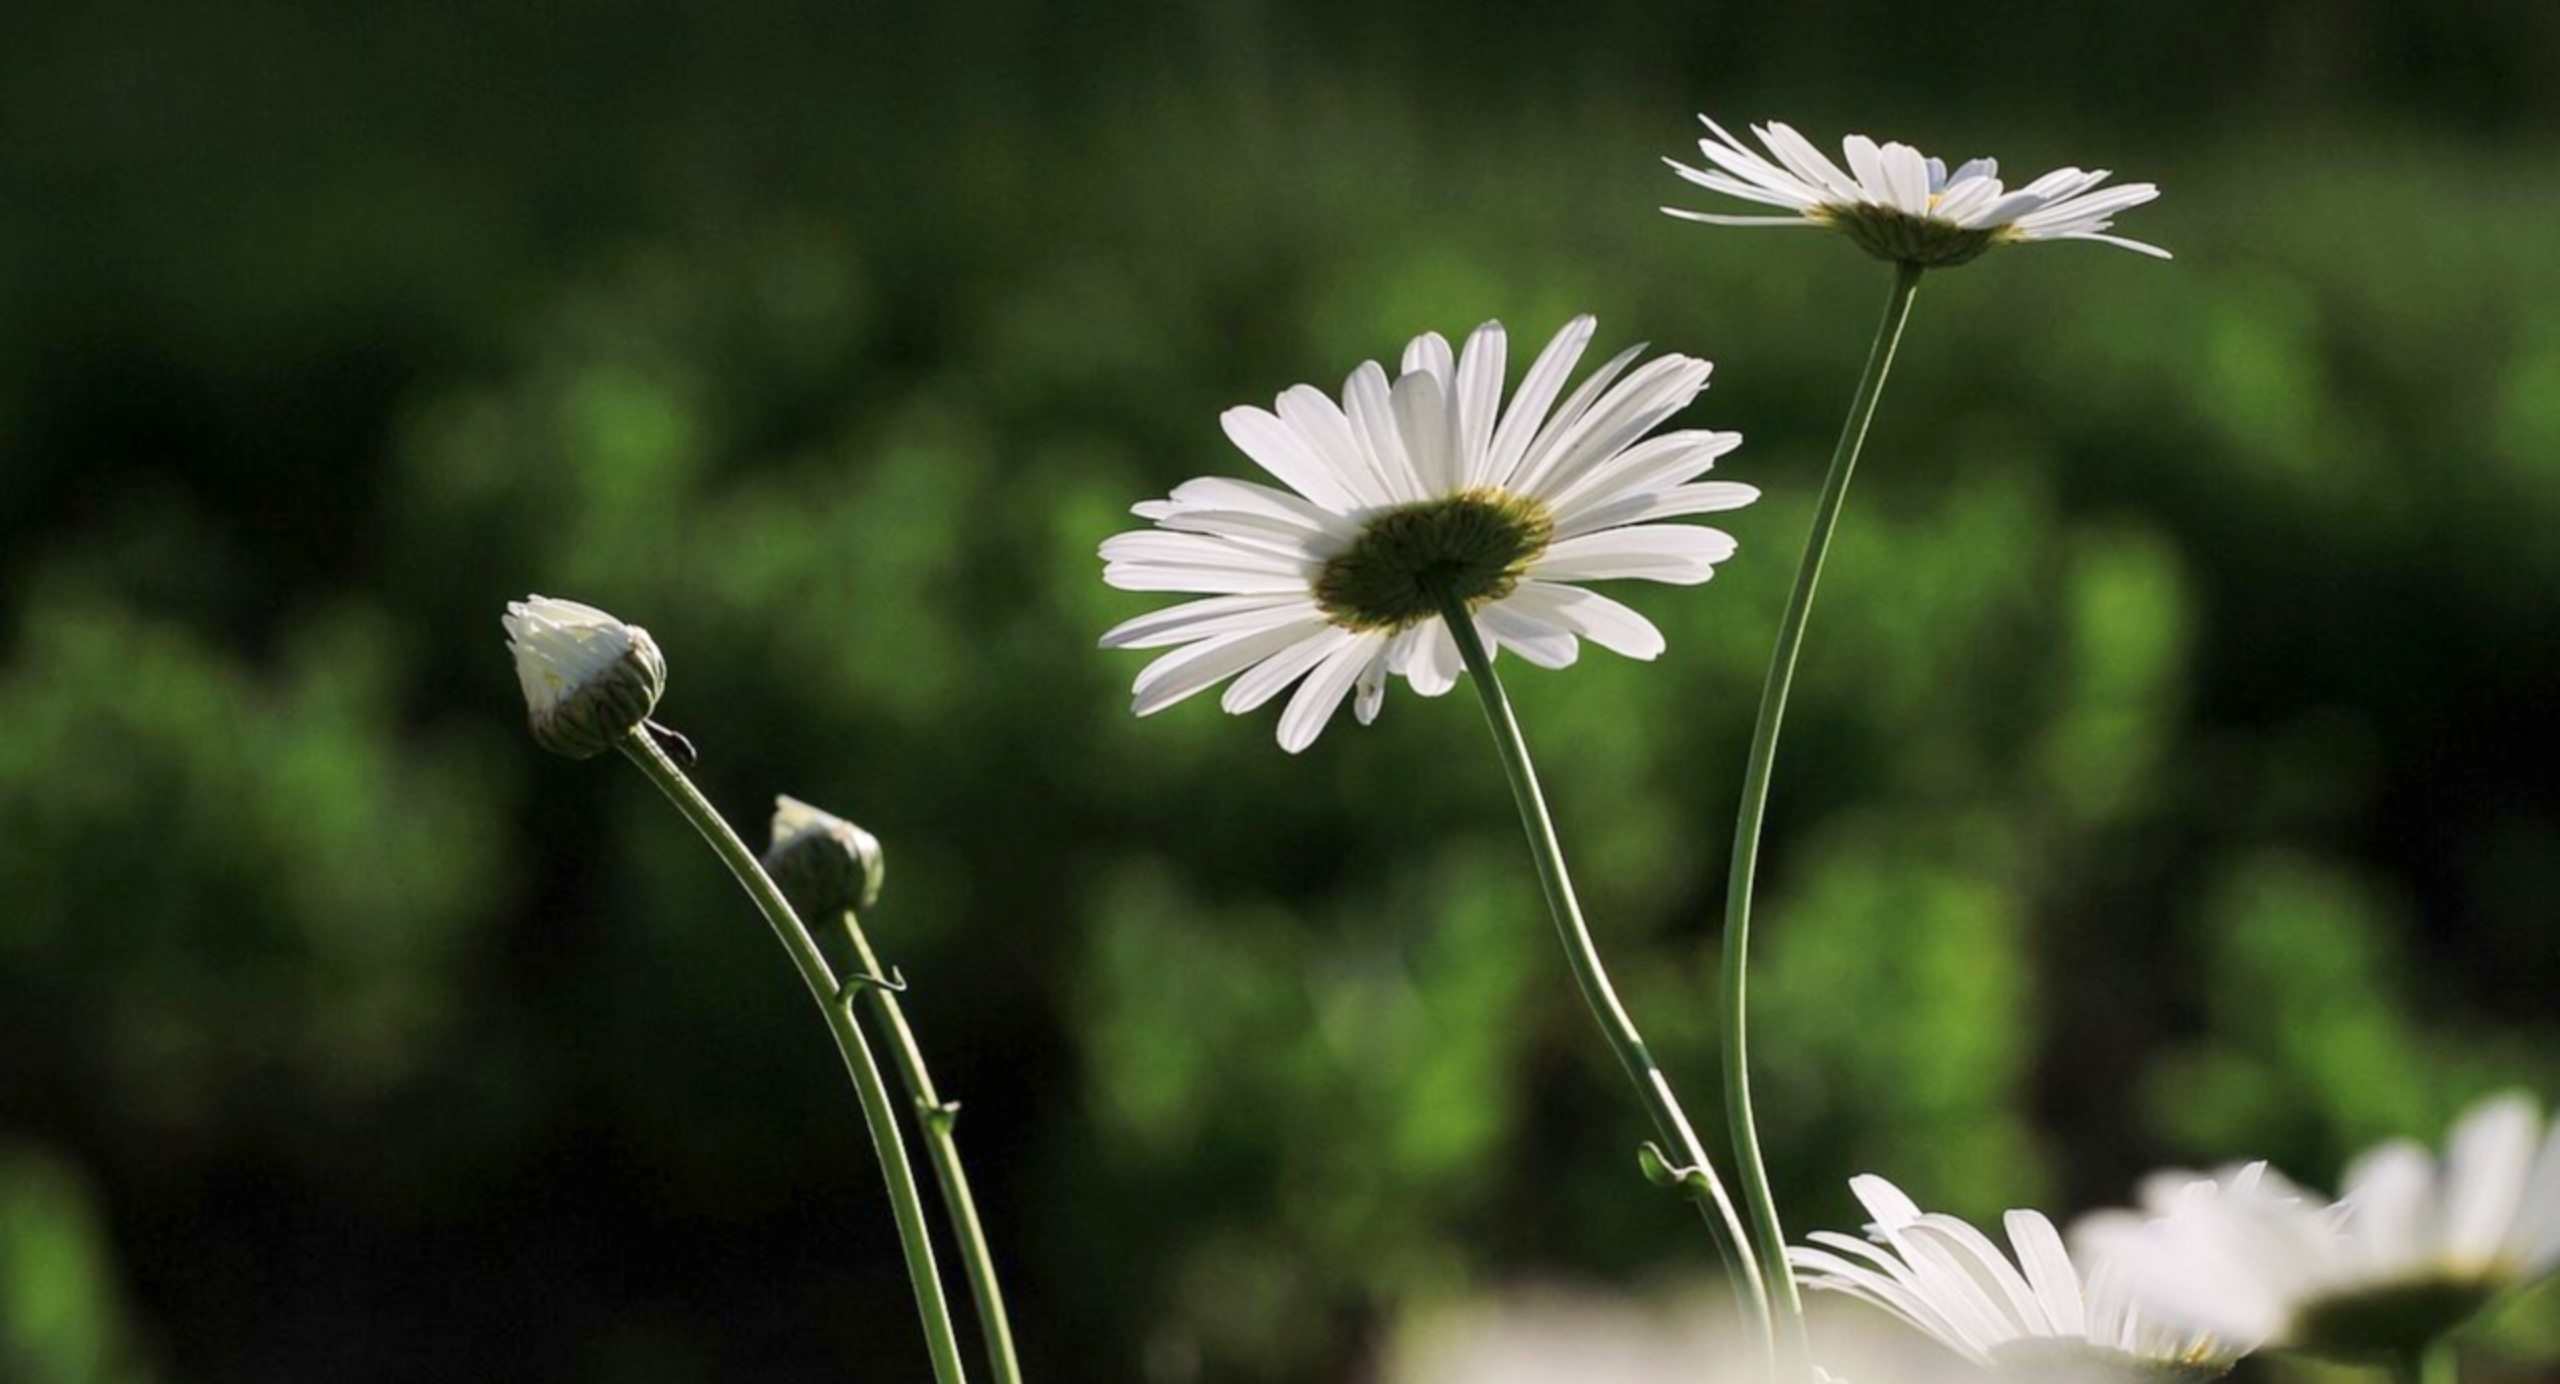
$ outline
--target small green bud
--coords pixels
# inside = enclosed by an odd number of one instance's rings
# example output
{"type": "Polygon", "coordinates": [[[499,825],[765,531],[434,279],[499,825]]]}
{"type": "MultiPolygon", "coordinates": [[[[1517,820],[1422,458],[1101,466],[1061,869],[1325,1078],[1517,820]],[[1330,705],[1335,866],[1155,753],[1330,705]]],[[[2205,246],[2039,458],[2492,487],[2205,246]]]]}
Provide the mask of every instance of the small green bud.
{"type": "Polygon", "coordinates": [[[585,759],[606,751],[649,718],[663,692],[667,674],[664,658],[648,633],[595,608],[571,601],[537,595],[510,604],[503,623],[527,704],[529,728],[542,748],[572,759],[585,759]]]}
{"type": "Polygon", "coordinates": [[[878,898],[885,875],[885,856],[878,840],[859,826],[786,795],[777,797],[769,845],[762,864],[793,907],[805,918],[819,918],[870,907],[878,898]]]}

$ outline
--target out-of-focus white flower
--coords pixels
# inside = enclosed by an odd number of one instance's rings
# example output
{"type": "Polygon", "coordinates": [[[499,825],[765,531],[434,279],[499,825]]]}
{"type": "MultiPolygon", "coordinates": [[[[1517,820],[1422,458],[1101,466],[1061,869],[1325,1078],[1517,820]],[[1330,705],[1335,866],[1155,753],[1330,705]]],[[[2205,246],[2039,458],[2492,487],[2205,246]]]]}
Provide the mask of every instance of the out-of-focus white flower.
{"type": "Polygon", "coordinates": [[[526,701],[531,733],[544,748],[573,759],[585,759],[607,750],[648,719],[664,689],[667,665],[649,634],[589,605],[535,594],[520,602],[511,602],[502,621],[526,701]]]}
{"type": "Polygon", "coordinates": [[[769,843],[761,864],[803,919],[823,918],[873,905],[885,878],[885,856],[877,837],[850,822],[788,795],[777,796],[769,843]]]}
{"type": "Polygon", "coordinates": [[[1840,1292],[1880,1307],[1978,1366],[2044,1379],[2056,1371],[2123,1369],[2148,1375],[2177,1374],[2200,1378],[2222,1374],[2240,1353],[2207,1333],[2174,1328],[2138,1311],[2110,1264],[2092,1263],[2085,1275],[2048,1219],[2033,1210],[2011,1210],[2004,1219],[2016,1262],[1980,1231],[1953,1215],[1926,1212],[1881,1176],[1854,1177],[1851,1189],[1874,1220],[1867,1228],[1875,1243],[1835,1232],[1814,1232],[1811,1245],[1788,1250],[1807,1287],[1840,1292]]]}
{"type": "MultiPolygon", "coordinates": [[[[1767,1384],[1759,1343],[1734,1320],[1729,1300],[1703,1291],[1648,1301],[1548,1287],[1520,1289],[1411,1317],[1396,1330],[1376,1376],[1380,1384],[1767,1384]]],[[[1815,1378],[1823,1384],[1998,1384],[2002,1376],[1900,1331],[1881,1332],[1812,1306],[1815,1378]]],[[[2105,1368],[2062,1366],[2034,1374],[2035,1384],[2132,1384],[2133,1376],[2105,1368]]]]}
{"type": "Polygon", "coordinates": [[[1996,161],[1976,158],[1950,171],[1942,161],[1899,142],[1880,145],[1864,135],[1850,135],[1842,144],[1848,168],[1835,163],[1795,129],[1780,122],[1751,127],[1769,153],[1754,151],[1710,118],[1700,117],[1712,134],[1698,146],[1712,168],[1701,169],[1666,160],[1684,180],[1742,200],[1785,209],[1788,215],[1736,215],[1663,208],[1673,216],[1723,226],[1813,226],[1840,231],[1877,257],[1938,269],[1963,264],[1999,244],[2069,239],[2092,240],[2167,259],[2167,250],[2105,233],[2116,213],[2158,197],[2152,184],[2127,184],[2101,190],[2106,170],[2056,169],[2013,191],[1999,181],[1996,161]]]}
{"type": "Polygon", "coordinates": [[[2514,1093],[2478,1104],[2453,1127],[2441,1163],[2413,1141],[2394,1141],[2371,1150],[2348,1167],[2343,1198],[2329,1206],[2257,1164],[2205,1180],[2165,1173],[2146,1182],[2141,1213],[2100,1213],[2075,1226],[2076,1238],[2109,1254],[2149,1311],[2233,1338],[2354,1360],[2411,1357],[2506,1292],[2537,1281],[2560,1267],[2560,1124],[2547,1129],[2530,1098],[2514,1093]]]}
{"type": "Polygon", "coordinates": [[[1474,618],[1490,655],[1506,648],[1545,668],[1573,663],[1582,638],[1640,660],[1658,656],[1666,641],[1645,616],[1580,584],[1611,579],[1703,583],[1736,544],[1717,529],[1656,521],[1742,507],[1758,497],[1752,486],[1697,480],[1741,440],[1738,434],[1688,430],[1646,436],[1706,387],[1711,365],[1679,354],[1660,357],[1618,379],[1642,347],[1619,354],[1567,395],[1563,388],[1596,330],[1588,316],[1570,321],[1539,355],[1504,405],[1506,334],[1499,322],[1480,325],[1458,353],[1436,332],[1410,342],[1394,380],[1374,361],[1351,373],[1339,402],[1309,385],[1279,395],[1275,411],[1240,406],[1222,416],[1227,436],[1285,489],[1221,477],[1192,480],[1133,511],[1158,527],[1114,536],[1101,545],[1106,582],[1127,590],[1195,593],[1203,598],[1128,620],[1101,636],[1103,648],[1173,648],[1138,674],[1132,708],[1143,717],[1233,677],[1221,705],[1243,715],[1297,684],[1278,724],[1279,743],[1293,754],[1311,744],[1348,696],[1363,725],[1378,715],[1390,675],[1432,697],[1452,688],[1463,662],[1440,611],[1452,598],[1474,618]]]}

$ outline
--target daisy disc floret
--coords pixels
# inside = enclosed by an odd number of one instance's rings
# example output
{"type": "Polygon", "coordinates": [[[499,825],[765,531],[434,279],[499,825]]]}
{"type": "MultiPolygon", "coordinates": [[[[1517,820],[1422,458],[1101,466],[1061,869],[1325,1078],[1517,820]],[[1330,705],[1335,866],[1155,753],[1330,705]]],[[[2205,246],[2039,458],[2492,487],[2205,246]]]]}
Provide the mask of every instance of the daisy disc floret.
{"type": "Polygon", "coordinates": [[[2241,1352],[2209,1333],[2182,1328],[2141,1312],[2112,1263],[2074,1258],[2048,1218],[2032,1210],[2011,1210],[2003,1220],[2015,1258],[1970,1224],[1949,1214],[1924,1212],[1902,1191],[1880,1176],[1854,1177],[1850,1188],[1874,1220],[1866,1229],[1874,1242],[1835,1232],[1817,1232],[1787,1254],[1808,1287],[1847,1294],[1881,1308],[1975,1364],[2011,1377],[2045,1379],[2056,1371],[2116,1371],[2159,1379],[2207,1379],[2224,1373],[2241,1352]]]}
{"type": "Polygon", "coordinates": [[[1944,162],[1898,142],[1880,145],[1862,134],[1844,139],[1845,169],[1793,128],[1777,121],[1751,129],[1767,152],[1753,150],[1710,118],[1700,116],[1711,134],[1699,142],[1706,169],[1665,160],[1686,181],[1745,201],[1783,209],[1786,215],[1740,215],[1662,208],[1672,216],[1718,225],[1819,227],[1839,231],[1873,256],[1928,269],[1964,265],[1996,245],[2065,239],[2097,241],[2161,258],[2170,256],[2159,247],[2106,233],[2117,213],[2157,198],[2158,188],[2147,183],[2100,187],[2111,173],[2068,167],[2051,171],[2014,190],[2003,185],[1994,159],[1971,159],[1950,172],[1944,162]]]}
{"type": "Polygon", "coordinates": [[[550,751],[577,760],[600,754],[648,719],[665,687],[666,663],[654,641],[643,628],[626,624],[605,612],[577,602],[536,595],[510,604],[502,621],[527,705],[528,723],[537,742],[550,751]]]}
{"type": "Polygon", "coordinates": [[[1271,410],[1239,406],[1221,418],[1228,437],[1279,485],[1227,478],[1199,478],[1133,510],[1157,527],[1118,535],[1101,545],[1107,583],[1128,590],[1190,593],[1202,598],[1128,620],[1101,637],[1103,648],[1170,648],[1137,676],[1132,709],[1146,716],[1232,678],[1221,704],[1233,714],[1249,713],[1296,683],[1278,726],[1279,743],[1293,754],[1311,744],[1347,697],[1362,724],[1375,720],[1391,676],[1432,697],[1453,687],[1463,661],[1440,612],[1449,600],[1470,611],[1490,652],[1507,648],[1543,668],[1570,665],[1584,639],[1639,660],[1656,657],[1666,641],[1645,616],[1579,583],[1623,577],[1686,585],[1705,581],[1736,544],[1719,529],[1657,521],[1747,506],[1759,493],[1751,486],[1698,479],[1741,440],[1737,433],[1688,430],[1648,435],[1707,386],[1709,363],[1667,354],[1628,371],[1643,347],[1629,348],[1566,393],[1565,387],[1597,326],[1589,316],[1572,320],[1545,346],[1505,404],[1506,333],[1498,322],[1481,325],[1457,352],[1436,332],[1412,341],[1394,378],[1376,362],[1363,363],[1344,384],[1340,401],[1309,385],[1285,391],[1271,410]]]}
{"type": "Polygon", "coordinates": [[[2348,1168],[2340,1201],[2328,1206],[2257,1164],[2203,1183],[2165,1174],[2145,1186],[2145,1208],[2165,1221],[2120,1211],[2091,1218],[2075,1231],[2086,1243],[2105,1244],[2126,1268],[2131,1285],[2158,1313],[2224,1334],[2336,1358],[2363,1361],[2410,1359],[2500,1297],[2560,1269],[2560,1125],[2546,1127],[2529,1098],[2510,1094],[2476,1106],[2454,1126],[2441,1162],[2416,1143],[2396,1140],[2369,1151],[2348,1168]]]}

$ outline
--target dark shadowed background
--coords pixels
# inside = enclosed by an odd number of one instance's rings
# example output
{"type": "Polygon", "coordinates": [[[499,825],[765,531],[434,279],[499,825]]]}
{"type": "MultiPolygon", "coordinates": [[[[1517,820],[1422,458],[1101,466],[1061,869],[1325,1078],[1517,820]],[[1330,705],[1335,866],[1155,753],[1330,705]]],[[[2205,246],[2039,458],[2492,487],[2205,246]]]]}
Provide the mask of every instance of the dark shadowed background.
{"type": "MultiPolygon", "coordinates": [[[[888,843],[889,893],[869,920],[949,1093],[1040,1384],[1362,1380],[1402,1314],[1527,1277],[1644,1286],[1712,1271],[1696,1221],[1633,1175],[1640,1120],[1567,983],[1475,708],[1396,692],[1376,728],[1341,723],[1298,759],[1205,698],[1140,724],[1100,630],[1159,601],[1104,589],[1093,546],[1179,479],[1243,471],[1216,414],[1497,316],[1524,342],[1589,309],[1608,352],[1640,339],[1719,362],[1693,423],[1748,435],[1719,473],[1766,489],[1711,587],[1619,589],[1672,637],[1658,665],[1612,659],[1511,680],[1626,995],[1701,1114],[1713,1111],[1712,976],[1726,842],[1753,698],[1817,479],[1890,274],[1833,239],[1673,222],[1697,110],[1998,155],[2015,180],[2074,162],[2164,186],[2122,229],[2178,251],[2171,265],[2088,245],[2006,251],[1926,285],[1827,585],[1779,774],[1757,970],[1763,1125],[1793,1226],[1854,1225],[1844,1179],[1870,1169],[1963,1213],[2107,1204],[2153,1166],[2262,1155],[2325,1185],[2350,1153],[2511,1084],[2560,1098],[2560,792],[2560,6],[2355,0],[2083,6],[1117,4],[100,3],[0,10],[0,1376],[12,1381],[917,1380],[926,1368],[885,1207],[843,1072],[765,925],[637,773],[537,752],[499,639],[502,604],[531,590],[590,600],[653,630],[674,668],[662,715],[702,746],[701,782],[753,837],[778,790],[854,816],[888,843]]],[[[2550,1294],[2503,1319],[2473,1375],[2525,1380],[2560,1348],[2550,1294]]]]}

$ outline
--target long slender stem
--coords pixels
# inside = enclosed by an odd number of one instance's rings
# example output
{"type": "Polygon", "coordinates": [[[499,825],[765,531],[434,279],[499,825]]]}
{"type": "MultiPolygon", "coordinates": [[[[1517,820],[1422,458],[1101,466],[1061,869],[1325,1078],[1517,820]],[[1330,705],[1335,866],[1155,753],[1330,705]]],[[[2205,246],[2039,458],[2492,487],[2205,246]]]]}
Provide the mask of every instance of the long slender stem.
{"type": "MultiPolygon", "coordinates": [[[[1002,1291],[955,1138],[956,1104],[944,1104],[937,1092],[897,994],[879,985],[857,987],[859,996],[888,1035],[904,1084],[918,1115],[930,1161],[958,1243],[996,1384],[1020,1384],[1021,1375],[1002,1291]]],[[[845,910],[841,918],[858,964],[872,977],[885,975],[854,910],[845,910]]]]}
{"type": "Polygon", "coordinates": [[[1728,1118],[1744,1200],[1749,1205],[1760,1258],[1769,1266],[1770,1293],[1783,1329],[1802,1340],[1802,1310],[1798,1285],[1785,1257],[1785,1234],[1769,1185],[1751,1101],[1747,1040],[1747,966],[1750,913],[1759,846],[1781,724],[1824,560],[1853,472],[1923,272],[1919,265],[1898,264],[1895,281],[1828,471],[1790,597],[1784,611],[1749,751],[1732,853],[1721,962],[1723,1057],[1728,1118]]]}
{"type": "Polygon", "coordinates": [[[1578,988],[1627,1073],[1667,1150],[1685,1165],[1680,1171],[1703,1181],[1708,1199],[1700,1204],[1742,1296],[1746,1312],[1769,1343],[1772,1326],[1762,1271],[1750,1252],[1747,1234],[1691,1123],[1611,983],[1577,899],[1558,838],[1521,731],[1464,601],[1444,591],[1440,597],[1442,613],[1476,687],[1525,830],[1534,864],[1578,988]]]}
{"type": "Polygon", "coordinates": [[[2428,1346],[2418,1358],[2412,1373],[2416,1384],[2458,1384],[2459,1372],[2458,1349],[2449,1337],[2441,1337],[2428,1346]]]}
{"type": "Polygon", "coordinates": [[[942,1289],[921,1202],[886,1086],[866,1040],[848,1008],[836,1001],[840,986],[809,933],[744,843],[644,729],[633,728],[618,746],[662,791],[712,847],[762,911],[820,1007],[854,1081],[888,1189],[938,1384],[965,1384],[965,1373],[942,1289]]]}

